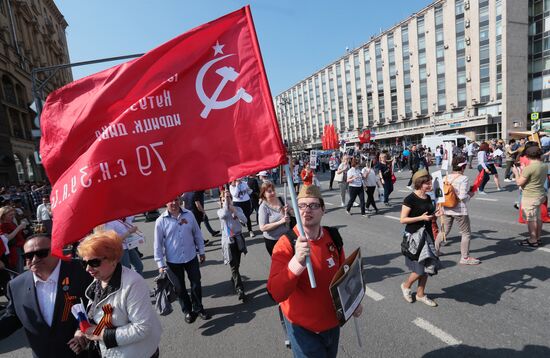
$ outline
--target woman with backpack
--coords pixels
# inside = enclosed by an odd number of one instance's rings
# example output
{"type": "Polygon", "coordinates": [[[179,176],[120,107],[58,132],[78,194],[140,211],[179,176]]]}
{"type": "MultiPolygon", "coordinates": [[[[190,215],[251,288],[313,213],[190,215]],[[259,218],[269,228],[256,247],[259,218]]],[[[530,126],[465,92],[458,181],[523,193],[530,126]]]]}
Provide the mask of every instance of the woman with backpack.
{"type": "Polygon", "coordinates": [[[446,201],[443,205],[442,226],[441,230],[437,236],[435,243],[435,247],[438,254],[440,253],[440,247],[444,240],[450,232],[454,222],[456,222],[462,237],[461,240],[461,257],[459,263],[465,265],[476,265],[480,263],[480,260],[469,255],[471,232],[470,219],[468,214],[467,203],[474,194],[470,189],[468,177],[464,175],[464,171],[467,165],[467,160],[462,156],[455,156],[452,161],[452,173],[447,175],[444,191],[446,201]],[[452,190],[448,194],[447,189],[452,190]],[[452,187],[447,188],[447,184],[452,187]]]}

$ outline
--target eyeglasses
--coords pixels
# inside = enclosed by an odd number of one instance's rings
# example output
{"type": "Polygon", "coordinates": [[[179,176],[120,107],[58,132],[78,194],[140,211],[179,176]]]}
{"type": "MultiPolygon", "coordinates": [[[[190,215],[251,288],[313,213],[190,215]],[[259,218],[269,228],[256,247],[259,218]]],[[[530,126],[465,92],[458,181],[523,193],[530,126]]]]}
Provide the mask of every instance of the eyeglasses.
{"type": "Polygon", "coordinates": [[[307,208],[311,209],[312,210],[316,210],[320,208],[321,206],[321,204],[319,203],[312,203],[308,204],[304,203],[300,203],[299,205],[298,203],[298,208],[302,210],[304,210],[307,208]]]}
{"type": "Polygon", "coordinates": [[[93,267],[91,268],[96,268],[100,266],[101,266],[102,262],[103,259],[99,258],[95,258],[87,261],[85,260],[81,260],[81,265],[82,263],[83,268],[85,268],[88,266],[93,267]]]}
{"type": "Polygon", "coordinates": [[[25,260],[27,260],[32,261],[34,257],[35,256],[40,259],[46,258],[48,255],[50,251],[50,248],[45,248],[47,249],[41,249],[36,251],[24,253],[22,255],[25,260]]]}

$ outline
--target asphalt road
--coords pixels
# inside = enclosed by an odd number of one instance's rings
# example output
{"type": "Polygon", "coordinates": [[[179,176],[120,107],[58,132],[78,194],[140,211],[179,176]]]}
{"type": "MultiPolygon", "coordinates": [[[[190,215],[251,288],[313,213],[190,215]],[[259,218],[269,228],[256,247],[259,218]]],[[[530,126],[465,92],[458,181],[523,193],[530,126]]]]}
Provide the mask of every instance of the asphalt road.
{"type": "MultiPolygon", "coordinates": [[[[409,173],[397,173],[396,191],[391,195],[392,208],[380,207],[382,213],[366,218],[359,215],[359,208],[352,208],[352,216],[345,215],[337,190],[328,191],[327,174],[321,175],[327,212],[323,220],[324,225],[339,226],[348,253],[361,246],[368,293],[363,301],[365,312],[359,319],[363,348],[359,348],[352,321],[342,328],[339,357],[550,357],[550,310],[547,305],[550,294],[550,229],[546,226],[542,236],[547,245],[538,249],[520,248],[515,243],[527,235],[526,226],[517,223],[518,212],[512,207],[518,196],[515,185],[502,183],[506,191],[496,192],[492,179],[486,190],[489,195],[474,197],[469,204],[472,227],[471,255],[482,260],[479,266],[464,266],[457,264],[460,257],[460,237],[456,228],[451,232],[441,258],[444,267],[437,275],[428,279],[427,294],[438,302],[439,307],[431,308],[419,302],[408,303],[402,298],[399,286],[408,274],[400,249],[402,226],[398,220],[402,200],[410,191],[405,188],[409,173]]],[[[243,304],[238,301],[231,288],[229,267],[223,264],[218,238],[207,250],[207,260],[202,267],[203,304],[213,317],[208,321],[198,320],[191,325],[185,323],[178,305],[172,315],[160,318],[164,329],[160,350],[163,357],[290,357],[291,353],[285,346],[276,308],[265,291],[270,261],[260,233],[256,224],[257,237],[248,241],[249,254],[242,260],[241,270],[249,300],[243,304]]],[[[154,223],[144,223],[142,217],[138,217],[138,226],[147,236],[149,242],[141,249],[144,253],[145,276],[152,288],[157,271],[151,255],[154,223]]],[[[0,342],[0,356],[5,357],[27,357],[32,356],[21,331],[0,342]]],[[[215,219],[216,202],[210,199],[206,206],[214,228],[220,224],[215,219]]],[[[470,170],[466,173],[473,179],[477,172],[470,170]]]]}

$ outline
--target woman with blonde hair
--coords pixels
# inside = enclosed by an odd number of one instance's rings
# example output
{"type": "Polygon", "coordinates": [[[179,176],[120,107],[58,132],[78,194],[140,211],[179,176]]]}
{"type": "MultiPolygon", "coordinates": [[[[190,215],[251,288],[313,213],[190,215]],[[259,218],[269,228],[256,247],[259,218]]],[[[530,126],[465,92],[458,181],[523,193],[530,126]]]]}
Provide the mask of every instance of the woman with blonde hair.
{"type": "MultiPolygon", "coordinates": [[[[86,290],[86,295],[89,301],[87,311],[91,327],[84,332],[79,330],[75,333],[75,337],[86,337],[90,342],[92,346],[99,347],[102,357],[141,357],[146,358],[159,356],[158,348],[162,329],[160,322],[150,302],[149,289],[144,279],[137,273],[121,265],[120,261],[123,254],[122,239],[113,231],[99,231],[83,239],[78,248],[78,254],[86,271],[95,279],[86,290]]],[[[77,354],[85,347],[72,347],[77,354]]]]}

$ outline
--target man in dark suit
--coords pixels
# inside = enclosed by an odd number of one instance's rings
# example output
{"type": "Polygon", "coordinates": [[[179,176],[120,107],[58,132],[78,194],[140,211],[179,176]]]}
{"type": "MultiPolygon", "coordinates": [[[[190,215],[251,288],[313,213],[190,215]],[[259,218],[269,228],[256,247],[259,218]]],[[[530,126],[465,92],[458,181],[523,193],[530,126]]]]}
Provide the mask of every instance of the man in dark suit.
{"type": "Polygon", "coordinates": [[[73,336],[78,327],[78,322],[72,315],[70,311],[72,304],[78,303],[84,296],[85,289],[90,284],[92,279],[78,263],[62,261],[51,254],[51,241],[48,235],[38,234],[30,237],[24,246],[24,259],[29,269],[8,283],[7,296],[9,300],[8,306],[0,318],[0,339],[6,338],[21,327],[24,329],[34,356],[48,358],[77,357],[69,347],[79,343],[73,336]]]}

